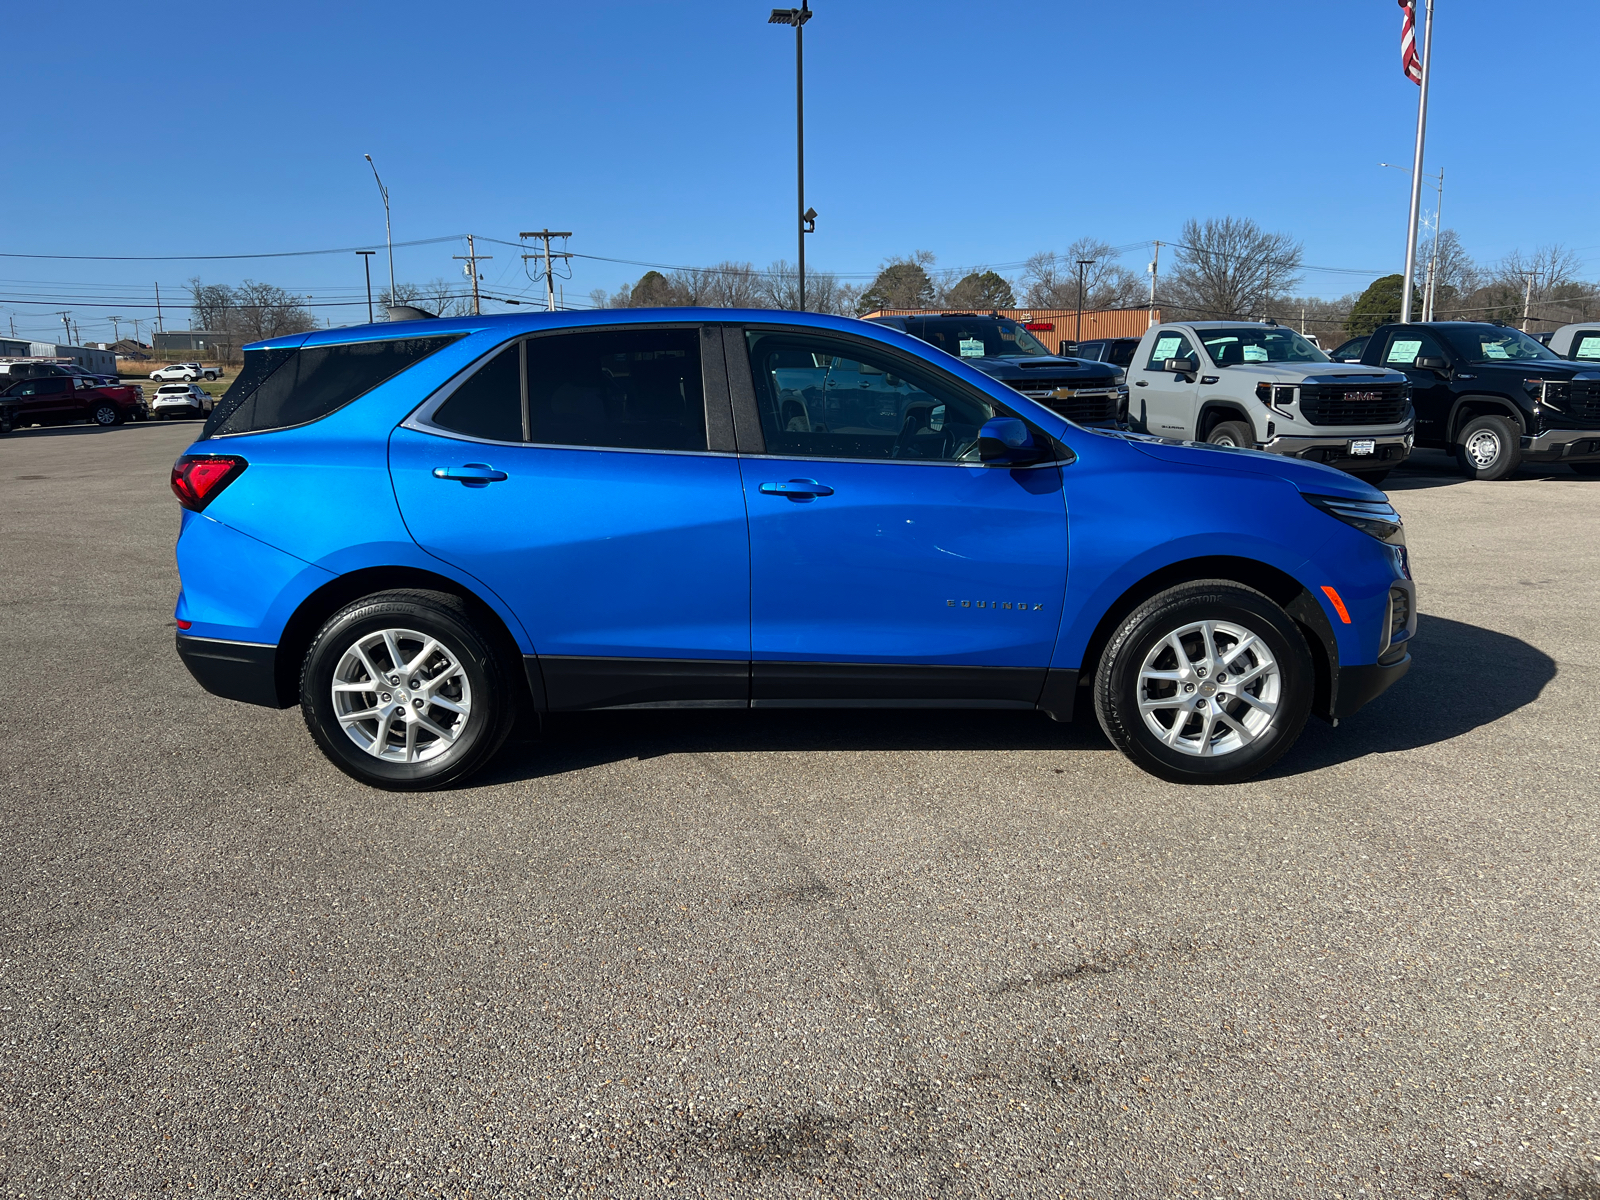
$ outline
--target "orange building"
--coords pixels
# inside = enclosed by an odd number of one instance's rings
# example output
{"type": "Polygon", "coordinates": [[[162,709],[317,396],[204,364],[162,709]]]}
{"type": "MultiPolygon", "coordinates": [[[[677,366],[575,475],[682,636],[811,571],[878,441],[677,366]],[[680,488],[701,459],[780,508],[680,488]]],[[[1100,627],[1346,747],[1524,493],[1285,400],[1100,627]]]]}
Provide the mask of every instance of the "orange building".
{"type": "MultiPolygon", "coordinates": [[[[1149,326],[1162,320],[1160,309],[1083,310],[1079,335],[1078,310],[1009,308],[995,311],[997,315],[1015,320],[1027,326],[1048,349],[1059,352],[1062,343],[1099,338],[1122,337],[1141,337],[1149,326]]],[[[866,317],[927,315],[943,311],[970,311],[974,310],[884,309],[865,314],[866,317]]]]}

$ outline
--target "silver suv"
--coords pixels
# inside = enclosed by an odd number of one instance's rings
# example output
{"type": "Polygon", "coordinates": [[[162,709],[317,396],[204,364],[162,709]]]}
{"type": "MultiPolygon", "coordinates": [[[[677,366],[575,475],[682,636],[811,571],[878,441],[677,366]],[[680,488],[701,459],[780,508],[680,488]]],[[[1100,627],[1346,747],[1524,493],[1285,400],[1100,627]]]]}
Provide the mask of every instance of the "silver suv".
{"type": "Polygon", "coordinates": [[[1133,429],[1162,437],[1257,449],[1323,462],[1376,484],[1409,455],[1415,431],[1409,380],[1400,371],[1337,362],[1292,330],[1275,324],[1231,321],[1162,322],[1146,331],[1128,368],[1129,422],[1133,429]]]}

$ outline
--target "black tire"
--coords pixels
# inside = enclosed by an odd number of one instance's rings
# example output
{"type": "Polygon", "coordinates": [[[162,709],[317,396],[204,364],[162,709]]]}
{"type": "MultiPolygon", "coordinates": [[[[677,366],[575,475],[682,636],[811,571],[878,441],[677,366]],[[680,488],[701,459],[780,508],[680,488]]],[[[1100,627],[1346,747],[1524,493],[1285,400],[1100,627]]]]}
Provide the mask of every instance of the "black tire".
{"type": "MultiPolygon", "coordinates": [[[[372,594],[344,607],[324,624],[306,653],[300,679],[301,708],[309,732],[332,763],[351,777],[381,789],[406,791],[432,790],[458,783],[482,768],[502,745],[517,719],[518,699],[508,667],[460,598],[444,593],[409,589],[372,594]],[[358,744],[339,722],[333,694],[335,672],[353,644],[382,630],[404,630],[435,640],[460,668],[467,687],[467,714],[457,717],[422,702],[422,713],[455,736],[436,756],[415,763],[378,758],[358,744]]],[[[392,739],[411,724],[409,704],[418,705],[402,678],[399,685],[372,693],[375,702],[406,713],[406,721],[393,732],[384,723],[384,746],[398,750],[392,739]]],[[[373,650],[370,661],[382,674],[393,665],[387,650],[373,650]]],[[[376,745],[379,724],[358,721],[358,733],[376,745]]],[[[365,682],[370,674],[358,667],[356,682],[365,682]]],[[[425,676],[437,659],[431,659],[417,673],[425,676]]],[[[400,638],[402,657],[412,649],[400,638]]],[[[465,690],[457,686],[453,696],[460,701],[465,690]]],[[[353,703],[368,703],[363,692],[353,703]]]]}
{"type": "MultiPolygon", "coordinates": [[[[1303,729],[1311,707],[1315,675],[1309,649],[1299,629],[1281,608],[1257,591],[1226,580],[1199,580],[1173,587],[1147,600],[1121,622],[1100,660],[1094,682],[1095,711],[1105,735],[1139,768],[1170,782],[1220,784],[1241,782],[1267,769],[1292,747],[1303,729]],[[1161,643],[1190,626],[1207,620],[1253,634],[1265,647],[1272,663],[1247,647],[1242,654],[1251,666],[1268,672],[1245,686],[1254,697],[1274,705],[1270,714],[1250,715],[1257,711],[1241,699],[1223,701],[1220,721],[1215,706],[1198,715],[1190,703],[1217,705],[1205,692],[1220,672],[1191,659],[1189,674],[1200,673],[1193,683],[1171,682],[1174,705],[1150,716],[1170,734],[1164,739],[1151,729],[1141,709],[1141,671],[1149,655],[1158,663],[1177,655],[1161,643]],[[1250,740],[1230,748],[1229,739],[1243,740],[1238,728],[1254,722],[1250,740]],[[1178,748],[1178,744],[1200,746],[1221,751],[1204,755],[1178,748]],[[1223,730],[1207,738],[1205,730],[1223,730]]],[[[1213,639],[1213,649],[1225,654],[1240,641],[1224,628],[1213,639]]],[[[1197,633],[1179,639],[1188,648],[1203,641],[1197,633]]]]}
{"type": "Polygon", "coordinates": [[[1505,416],[1487,415],[1473,419],[1458,434],[1455,452],[1460,469],[1468,478],[1489,481],[1503,480],[1513,474],[1521,464],[1520,434],[1516,426],[1505,416]]]}
{"type": "Polygon", "coordinates": [[[1248,424],[1238,421],[1224,421],[1217,424],[1208,434],[1206,440],[1208,444],[1246,448],[1254,448],[1255,444],[1254,432],[1248,424]]]}
{"type": "Polygon", "coordinates": [[[5,435],[11,433],[14,427],[14,420],[10,410],[0,410],[0,435],[5,435]]]}
{"type": "Polygon", "coordinates": [[[1600,476],[1600,462],[1582,462],[1568,464],[1577,475],[1589,477],[1600,476]]]}
{"type": "Polygon", "coordinates": [[[1374,487],[1380,487],[1390,474],[1393,468],[1385,468],[1381,470],[1353,470],[1348,473],[1354,477],[1374,487]]]}
{"type": "Polygon", "coordinates": [[[122,420],[120,410],[113,404],[109,402],[102,402],[93,409],[89,418],[91,423],[101,427],[107,427],[120,424],[122,420]]]}

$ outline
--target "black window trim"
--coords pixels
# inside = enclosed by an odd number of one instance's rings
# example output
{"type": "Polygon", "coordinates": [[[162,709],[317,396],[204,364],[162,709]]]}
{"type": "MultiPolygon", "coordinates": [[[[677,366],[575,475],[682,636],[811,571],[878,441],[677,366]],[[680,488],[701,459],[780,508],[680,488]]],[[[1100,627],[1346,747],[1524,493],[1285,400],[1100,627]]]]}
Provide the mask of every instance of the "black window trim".
{"type": "Polygon", "coordinates": [[[612,324],[567,326],[518,334],[489,348],[442,384],[410,413],[399,427],[470,443],[497,446],[610,453],[737,457],[733,440],[731,411],[718,413],[729,408],[726,370],[722,358],[722,348],[715,337],[716,326],[700,321],[630,322],[612,324]],[[699,330],[701,368],[708,446],[707,450],[682,450],[532,442],[527,384],[526,345],[532,339],[586,333],[608,333],[667,329],[699,330]],[[519,349],[519,371],[522,384],[522,409],[523,441],[504,441],[482,438],[433,423],[433,415],[477,370],[515,343],[519,349]]]}
{"type": "MultiPolygon", "coordinates": [[[[888,464],[910,466],[996,469],[1009,464],[942,460],[817,456],[767,453],[746,335],[751,332],[788,334],[841,340],[884,354],[922,370],[936,372],[956,388],[989,403],[1007,403],[955,376],[932,361],[883,342],[856,334],[825,328],[765,322],[725,326],[725,347],[729,370],[729,390],[733,397],[741,457],[790,461],[888,464]],[[748,450],[742,449],[747,443],[753,446],[748,450]]],[[[1064,467],[1076,461],[1077,454],[1061,440],[1017,412],[1017,416],[1046,437],[1055,449],[1055,457],[1022,467],[1010,466],[1012,470],[1064,467]]]]}

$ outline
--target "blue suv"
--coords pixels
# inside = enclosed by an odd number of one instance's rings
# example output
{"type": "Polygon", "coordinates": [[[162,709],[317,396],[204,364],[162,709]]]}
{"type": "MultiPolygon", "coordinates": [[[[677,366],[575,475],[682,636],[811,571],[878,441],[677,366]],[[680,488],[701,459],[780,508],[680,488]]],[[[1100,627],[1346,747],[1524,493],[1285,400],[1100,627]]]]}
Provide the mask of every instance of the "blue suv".
{"type": "Polygon", "coordinates": [[[273,707],[301,706],[310,734],[338,768],[380,788],[426,789],[458,782],[487,763],[522,714],[655,707],[917,707],[1037,710],[1063,721],[1090,703],[1108,737],[1142,768],[1172,781],[1231,782],[1259,773],[1291,747],[1312,712],[1331,721],[1355,711],[1406,672],[1416,609],[1400,518],[1379,491],[1331,468],[1248,450],[1186,444],[1078,426],[925,341],[857,320],[765,311],[642,309],[420,321],[300,334],[247,347],[244,369],[172,473],[182,512],[177,651],[198,681],[217,696],[273,707]]]}

